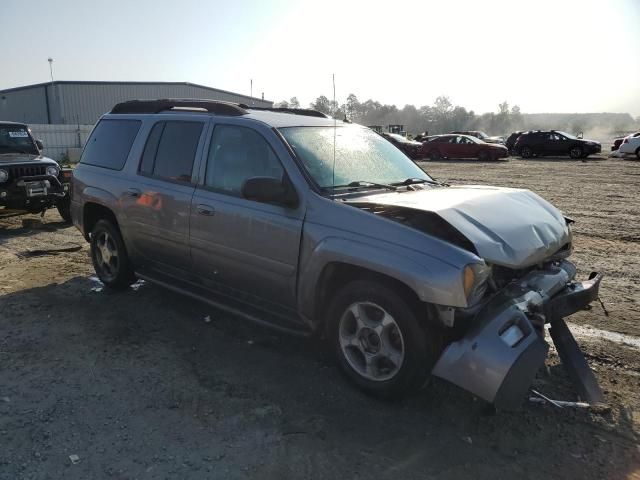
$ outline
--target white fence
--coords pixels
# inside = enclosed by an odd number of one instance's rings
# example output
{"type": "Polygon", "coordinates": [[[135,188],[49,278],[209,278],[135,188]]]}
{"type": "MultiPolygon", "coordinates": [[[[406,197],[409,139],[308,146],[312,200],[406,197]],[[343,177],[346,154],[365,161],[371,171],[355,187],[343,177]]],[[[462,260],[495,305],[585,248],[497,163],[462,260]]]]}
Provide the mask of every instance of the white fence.
{"type": "Polygon", "coordinates": [[[31,124],[30,127],[35,138],[41,140],[44,145],[43,155],[59,161],[68,161],[75,164],[79,159],[80,153],[94,125],[74,125],[52,124],[31,124]]]}

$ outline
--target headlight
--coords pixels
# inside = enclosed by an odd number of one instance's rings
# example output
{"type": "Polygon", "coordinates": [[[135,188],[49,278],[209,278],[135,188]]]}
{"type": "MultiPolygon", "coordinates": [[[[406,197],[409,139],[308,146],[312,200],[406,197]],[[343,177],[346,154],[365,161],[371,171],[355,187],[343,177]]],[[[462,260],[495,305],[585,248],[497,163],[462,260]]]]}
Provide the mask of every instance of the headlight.
{"type": "Polygon", "coordinates": [[[0,169],[0,183],[3,183],[7,181],[9,176],[8,172],[6,170],[0,169]]]}
{"type": "Polygon", "coordinates": [[[48,166],[46,169],[46,174],[48,175],[57,177],[59,173],[59,169],[55,166],[48,166]]]}
{"type": "Polygon", "coordinates": [[[491,269],[488,265],[474,263],[466,266],[463,271],[463,285],[465,296],[467,300],[467,305],[470,306],[478,302],[484,295],[487,285],[487,281],[491,274],[491,269]]]}

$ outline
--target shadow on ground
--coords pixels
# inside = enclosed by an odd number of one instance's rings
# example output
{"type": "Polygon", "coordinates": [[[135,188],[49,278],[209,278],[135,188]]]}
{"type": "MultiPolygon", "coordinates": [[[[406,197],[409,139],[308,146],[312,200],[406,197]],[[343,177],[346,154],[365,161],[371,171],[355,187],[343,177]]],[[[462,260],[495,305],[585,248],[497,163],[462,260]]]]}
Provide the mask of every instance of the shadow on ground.
{"type": "MultiPolygon", "coordinates": [[[[496,412],[457,388],[437,380],[418,395],[398,403],[381,402],[362,395],[344,380],[320,342],[285,336],[215,311],[207,306],[149,284],[121,293],[95,292],[95,281],[78,276],[66,282],[0,296],[0,431],[3,447],[0,451],[0,479],[50,475],[54,478],[98,478],[112,475],[118,478],[340,478],[514,478],[624,478],[638,469],[638,438],[628,411],[618,403],[611,415],[599,416],[586,412],[525,403],[518,412],[496,412]],[[72,466],[68,456],[78,454],[81,462],[72,466]]],[[[551,364],[550,374],[541,373],[535,387],[558,399],[574,394],[561,367],[551,364]]]]}

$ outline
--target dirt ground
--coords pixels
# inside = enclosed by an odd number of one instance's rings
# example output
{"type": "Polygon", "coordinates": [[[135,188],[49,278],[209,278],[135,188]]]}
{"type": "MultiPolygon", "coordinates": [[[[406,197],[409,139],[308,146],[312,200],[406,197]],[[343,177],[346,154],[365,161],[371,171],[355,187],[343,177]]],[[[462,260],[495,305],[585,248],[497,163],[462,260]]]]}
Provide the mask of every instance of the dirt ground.
{"type": "MultiPolygon", "coordinates": [[[[586,161],[512,159],[507,162],[425,162],[423,167],[437,178],[454,183],[481,183],[530,188],[554,203],[575,221],[575,256],[581,278],[593,270],[605,272],[601,295],[610,316],[598,305],[571,318],[573,324],[624,334],[613,341],[582,334],[578,339],[604,390],[612,412],[603,414],[525,402],[518,412],[496,412],[464,391],[436,379],[418,395],[398,403],[378,402],[359,393],[341,376],[321,343],[274,333],[152,285],[140,283],[123,294],[105,292],[93,278],[86,244],[74,228],[63,225],[55,212],[48,212],[42,225],[22,226],[22,218],[0,220],[0,479],[194,478],[265,479],[374,479],[543,478],[640,479],[640,346],[639,295],[636,285],[640,280],[640,162],[598,159],[586,161]],[[79,251],[39,256],[37,250],[81,246],[79,251]]],[[[540,372],[533,387],[554,399],[576,400],[575,391],[553,351],[545,370],[540,372]]]]}

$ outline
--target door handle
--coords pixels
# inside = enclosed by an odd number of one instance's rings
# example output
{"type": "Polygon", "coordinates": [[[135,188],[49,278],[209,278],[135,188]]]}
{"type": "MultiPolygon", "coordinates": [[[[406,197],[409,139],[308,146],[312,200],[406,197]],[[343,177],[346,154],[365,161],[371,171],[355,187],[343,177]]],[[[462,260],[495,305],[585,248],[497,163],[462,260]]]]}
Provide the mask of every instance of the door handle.
{"type": "Polygon", "coordinates": [[[136,198],[140,196],[141,195],[141,191],[139,189],[135,188],[128,188],[125,193],[128,196],[136,198]]]}
{"type": "Polygon", "coordinates": [[[206,216],[213,216],[215,213],[215,209],[211,206],[204,204],[198,204],[196,208],[198,214],[206,216]]]}

